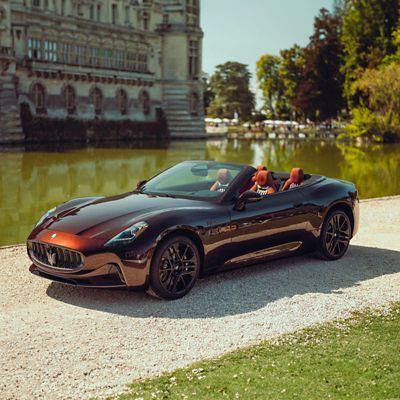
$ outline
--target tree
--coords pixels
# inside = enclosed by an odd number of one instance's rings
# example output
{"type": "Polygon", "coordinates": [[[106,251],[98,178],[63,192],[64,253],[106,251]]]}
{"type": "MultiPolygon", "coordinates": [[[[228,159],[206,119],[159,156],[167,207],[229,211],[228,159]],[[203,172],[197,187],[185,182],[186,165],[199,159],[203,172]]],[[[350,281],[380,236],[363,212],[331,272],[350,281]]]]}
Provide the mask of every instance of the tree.
{"type": "Polygon", "coordinates": [[[281,58],[279,73],[283,86],[283,95],[292,112],[294,111],[301,112],[301,110],[296,109],[294,102],[297,96],[300,86],[304,79],[305,71],[304,49],[297,45],[295,45],[291,48],[280,52],[281,58]]]}
{"type": "Polygon", "coordinates": [[[203,96],[204,109],[207,116],[208,114],[208,108],[211,103],[215,98],[215,94],[212,90],[210,86],[210,80],[208,75],[204,75],[203,80],[204,86],[205,88],[203,96]]]}
{"type": "Polygon", "coordinates": [[[304,57],[304,74],[302,83],[298,86],[296,95],[293,101],[296,108],[301,110],[305,115],[313,119],[324,120],[336,117],[340,111],[344,104],[343,97],[343,82],[344,78],[341,72],[343,48],[340,39],[340,29],[341,23],[340,16],[325,9],[321,9],[314,23],[314,33],[310,38],[310,42],[303,52],[302,57],[304,57]]]}
{"type": "Polygon", "coordinates": [[[400,0],[344,0],[343,18],[341,38],[344,47],[345,61],[343,68],[345,76],[345,93],[348,101],[357,105],[360,101],[354,87],[352,87],[353,82],[363,75],[363,71],[367,68],[374,68],[378,66],[386,56],[389,56],[397,50],[393,38],[393,34],[398,25],[399,17],[400,0]]]}
{"type": "Polygon", "coordinates": [[[276,115],[276,107],[278,103],[280,103],[283,92],[283,83],[280,75],[281,57],[269,54],[261,56],[256,65],[256,74],[259,86],[263,94],[265,106],[273,115],[276,115]]]}
{"type": "Polygon", "coordinates": [[[250,119],[254,106],[254,95],[250,90],[249,86],[251,75],[248,69],[247,65],[236,62],[227,62],[216,67],[216,71],[210,79],[210,88],[215,96],[208,108],[208,115],[215,117],[233,118],[235,113],[238,113],[240,119],[250,119]]]}
{"type": "Polygon", "coordinates": [[[353,118],[352,123],[348,128],[348,132],[353,136],[366,136],[376,140],[392,141],[396,139],[400,138],[400,63],[394,62],[390,64],[376,69],[367,69],[360,78],[354,84],[355,89],[361,92],[366,100],[364,104],[353,110],[353,118]]]}

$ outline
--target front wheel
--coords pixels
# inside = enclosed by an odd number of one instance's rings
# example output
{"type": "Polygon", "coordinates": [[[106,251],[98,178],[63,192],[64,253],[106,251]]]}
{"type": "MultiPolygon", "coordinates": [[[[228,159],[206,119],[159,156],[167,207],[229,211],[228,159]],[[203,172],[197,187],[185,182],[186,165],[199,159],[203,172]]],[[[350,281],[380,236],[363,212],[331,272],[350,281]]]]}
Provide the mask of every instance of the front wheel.
{"type": "Polygon", "coordinates": [[[352,229],[350,220],[347,214],[339,209],[331,213],[327,216],[322,228],[320,238],[319,252],[323,258],[330,260],[336,260],[342,257],[346,252],[350,242],[352,229]]]}
{"type": "Polygon", "coordinates": [[[195,244],[191,240],[184,236],[177,236],[169,238],[157,248],[152,259],[150,271],[150,287],[148,293],[157,297],[170,300],[181,298],[187,294],[193,287],[198,277],[200,269],[200,259],[199,252],[195,244]]]}

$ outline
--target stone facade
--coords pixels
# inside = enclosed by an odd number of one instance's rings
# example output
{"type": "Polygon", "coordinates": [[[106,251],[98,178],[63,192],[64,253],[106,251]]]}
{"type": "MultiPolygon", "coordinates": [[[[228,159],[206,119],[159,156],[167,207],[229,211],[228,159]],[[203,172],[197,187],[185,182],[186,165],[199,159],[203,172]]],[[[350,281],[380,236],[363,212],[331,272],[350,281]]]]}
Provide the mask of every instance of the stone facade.
{"type": "Polygon", "coordinates": [[[41,121],[69,121],[96,122],[95,126],[104,121],[108,123],[153,123],[166,117],[170,137],[204,137],[203,84],[201,80],[201,47],[203,34],[199,24],[199,0],[0,0],[0,142],[16,142],[24,140],[19,113],[41,121]]]}

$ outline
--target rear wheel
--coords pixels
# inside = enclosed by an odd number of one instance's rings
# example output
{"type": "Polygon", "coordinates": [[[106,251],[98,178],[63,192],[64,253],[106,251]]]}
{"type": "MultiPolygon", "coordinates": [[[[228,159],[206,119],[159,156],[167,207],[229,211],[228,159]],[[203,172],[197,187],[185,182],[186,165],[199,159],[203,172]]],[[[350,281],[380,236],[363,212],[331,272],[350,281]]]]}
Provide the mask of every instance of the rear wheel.
{"type": "Polygon", "coordinates": [[[186,295],[193,287],[198,277],[200,269],[200,259],[199,252],[195,244],[191,240],[184,236],[174,236],[159,245],[154,254],[152,259],[150,273],[150,287],[148,293],[154,296],[165,299],[177,299],[186,295]]]}
{"type": "Polygon", "coordinates": [[[336,260],[342,257],[346,252],[350,242],[352,229],[350,220],[348,216],[344,211],[336,210],[329,214],[326,218],[321,231],[320,240],[319,251],[322,257],[329,260],[336,260]]]}

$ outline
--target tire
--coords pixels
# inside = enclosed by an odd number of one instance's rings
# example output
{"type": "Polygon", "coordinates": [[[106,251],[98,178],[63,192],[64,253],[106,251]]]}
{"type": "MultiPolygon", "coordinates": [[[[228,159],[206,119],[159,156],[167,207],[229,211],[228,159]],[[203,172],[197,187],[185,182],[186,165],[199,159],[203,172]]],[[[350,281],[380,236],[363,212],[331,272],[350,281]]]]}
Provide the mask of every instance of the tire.
{"type": "Polygon", "coordinates": [[[200,269],[200,256],[196,245],[188,238],[184,236],[173,236],[160,244],[157,248],[152,258],[149,278],[150,282],[148,294],[162,299],[171,300],[181,298],[187,294],[193,287],[199,275],[200,269]]]}
{"type": "Polygon", "coordinates": [[[344,211],[336,210],[327,215],[323,224],[319,241],[319,254],[323,259],[330,260],[336,260],[341,258],[346,252],[350,243],[352,228],[349,216],[344,211]]]}

